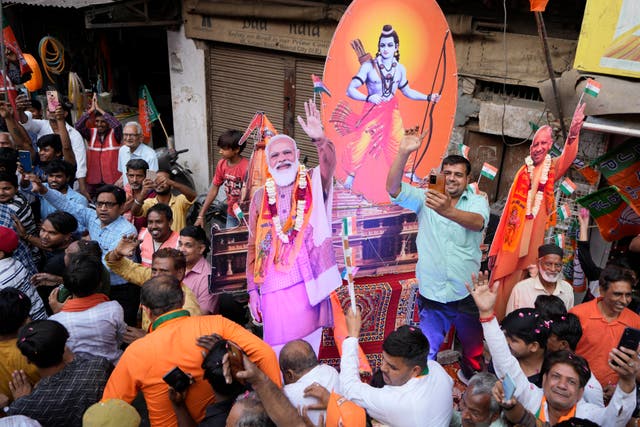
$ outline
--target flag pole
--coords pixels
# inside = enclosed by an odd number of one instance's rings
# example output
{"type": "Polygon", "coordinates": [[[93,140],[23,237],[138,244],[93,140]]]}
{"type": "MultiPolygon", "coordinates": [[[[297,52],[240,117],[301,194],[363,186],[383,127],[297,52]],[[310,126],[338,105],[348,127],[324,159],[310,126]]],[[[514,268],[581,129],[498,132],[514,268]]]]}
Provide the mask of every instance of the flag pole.
{"type": "Polygon", "coordinates": [[[163,131],[168,142],[169,139],[169,136],[163,123],[161,117],[159,113],[158,116],[158,121],[159,121],[163,131]]]}
{"type": "Polygon", "coordinates": [[[480,182],[480,180],[481,182],[482,174],[481,172],[479,175],[479,177],[477,181],[478,187],[480,182]]]}

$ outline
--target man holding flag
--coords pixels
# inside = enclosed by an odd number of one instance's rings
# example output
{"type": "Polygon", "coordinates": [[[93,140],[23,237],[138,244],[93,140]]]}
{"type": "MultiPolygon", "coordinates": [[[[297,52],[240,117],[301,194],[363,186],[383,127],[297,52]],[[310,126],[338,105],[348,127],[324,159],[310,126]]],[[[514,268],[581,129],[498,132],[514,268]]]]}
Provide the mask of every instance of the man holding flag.
{"type": "Polygon", "coordinates": [[[320,165],[309,172],[299,162],[299,151],[294,140],[288,136],[280,134],[272,137],[266,147],[266,158],[270,176],[263,187],[257,190],[252,199],[249,212],[249,235],[247,261],[247,287],[250,297],[250,307],[253,318],[264,323],[264,340],[278,352],[283,345],[294,339],[303,339],[311,344],[317,354],[323,327],[333,325],[329,296],[342,282],[332,247],[331,226],[332,184],[336,164],[335,147],[325,136],[319,112],[311,100],[305,103],[306,121],[298,116],[298,121],[317,148],[320,165]]]}

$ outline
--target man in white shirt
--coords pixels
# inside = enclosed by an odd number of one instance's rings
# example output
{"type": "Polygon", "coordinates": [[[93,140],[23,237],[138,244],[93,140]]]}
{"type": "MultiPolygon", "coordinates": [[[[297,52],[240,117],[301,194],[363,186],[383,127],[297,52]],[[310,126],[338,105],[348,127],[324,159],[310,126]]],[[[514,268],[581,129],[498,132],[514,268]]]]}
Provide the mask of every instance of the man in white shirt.
{"type": "MultiPolygon", "coordinates": [[[[279,364],[282,372],[285,385],[283,391],[295,408],[318,404],[318,400],[312,397],[308,397],[307,387],[314,385],[320,385],[329,392],[339,393],[339,375],[335,368],[324,364],[319,364],[316,354],[310,344],[303,340],[295,340],[287,343],[282,349],[279,356],[279,364]]],[[[313,409],[307,413],[313,423],[317,425],[321,413],[326,420],[326,412],[313,409]]]]}
{"type": "Polygon", "coordinates": [[[122,186],[126,185],[128,181],[126,174],[126,165],[129,160],[134,159],[142,159],[146,161],[149,167],[149,170],[158,171],[158,161],[154,149],[143,143],[142,126],[137,122],[127,122],[124,127],[123,132],[123,145],[119,148],[118,165],[118,169],[122,174],[122,186]]]}
{"type": "Polygon", "coordinates": [[[567,282],[562,279],[562,269],[563,249],[554,244],[544,244],[538,248],[538,256],[537,265],[539,273],[536,277],[532,277],[518,282],[513,289],[509,298],[506,309],[506,314],[520,308],[534,308],[534,304],[538,295],[553,295],[559,297],[564,303],[568,311],[574,306],[574,295],[572,286],[567,282]]]}
{"type": "Polygon", "coordinates": [[[435,361],[426,359],[429,353],[429,342],[419,328],[405,325],[390,334],[384,341],[381,370],[385,384],[384,388],[375,388],[360,381],[358,366],[358,338],[362,321],[360,312],[354,313],[349,309],[346,314],[348,338],[343,341],[341,364],[340,385],[344,397],[364,408],[369,415],[381,423],[397,427],[449,426],[453,403],[452,397],[453,381],[443,368],[435,361]]]}
{"type": "Polygon", "coordinates": [[[561,418],[573,416],[590,420],[601,426],[625,426],[636,406],[636,397],[635,376],[640,370],[637,349],[610,349],[608,365],[619,375],[619,381],[609,404],[604,408],[585,401],[582,397],[591,374],[588,363],[581,357],[569,351],[557,351],[547,355],[542,368],[543,378],[542,389],[530,384],[516,359],[511,353],[505,337],[497,321],[494,310],[497,298],[498,282],[489,287],[487,272],[472,278],[473,286],[468,288],[479,310],[480,320],[497,376],[502,377],[507,374],[512,378],[516,386],[515,397],[527,410],[535,414],[538,420],[555,425],[561,418]]]}

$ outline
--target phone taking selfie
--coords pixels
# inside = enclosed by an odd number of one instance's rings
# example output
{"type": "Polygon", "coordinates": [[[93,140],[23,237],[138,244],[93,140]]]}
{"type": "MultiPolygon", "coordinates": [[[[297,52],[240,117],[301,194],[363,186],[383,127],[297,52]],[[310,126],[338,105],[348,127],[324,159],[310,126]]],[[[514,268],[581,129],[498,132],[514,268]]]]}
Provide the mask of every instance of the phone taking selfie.
{"type": "Polygon", "coordinates": [[[445,193],[445,179],[443,174],[439,173],[432,173],[429,177],[429,189],[431,189],[439,192],[443,194],[445,193]]]}
{"type": "Polygon", "coordinates": [[[147,169],[146,176],[146,178],[151,180],[155,182],[156,177],[158,172],[153,170],[147,169]]]}
{"type": "MultiPolygon", "coordinates": [[[[624,330],[617,347],[619,350],[621,346],[634,351],[635,351],[640,343],[640,329],[630,327],[626,327],[624,330]]],[[[612,364],[618,366],[616,361],[612,360],[612,364]]]]}
{"type": "Polygon", "coordinates": [[[241,349],[236,345],[231,342],[227,342],[227,346],[228,354],[229,365],[233,379],[238,381],[243,384],[245,380],[237,378],[237,372],[244,370],[243,353],[241,349]]]}
{"type": "Polygon", "coordinates": [[[183,392],[191,385],[192,381],[191,377],[189,376],[183,371],[179,367],[175,367],[165,375],[164,375],[162,380],[178,392],[183,392]]]}
{"type": "Polygon", "coordinates": [[[54,113],[60,104],[57,90],[47,90],[46,93],[47,104],[47,108],[50,113],[54,113]]]}
{"type": "Polygon", "coordinates": [[[19,150],[19,161],[25,173],[31,173],[33,170],[31,158],[31,154],[29,151],[25,150],[19,150]]]}
{"type": "Polygon", "coordinates": [[[516,388],[515,382],[513,380],[508,373],[507,373],[502,381],[504,394],[504,399],[505,401],[509,401],[513,396],[515,392],[516,388]]]}

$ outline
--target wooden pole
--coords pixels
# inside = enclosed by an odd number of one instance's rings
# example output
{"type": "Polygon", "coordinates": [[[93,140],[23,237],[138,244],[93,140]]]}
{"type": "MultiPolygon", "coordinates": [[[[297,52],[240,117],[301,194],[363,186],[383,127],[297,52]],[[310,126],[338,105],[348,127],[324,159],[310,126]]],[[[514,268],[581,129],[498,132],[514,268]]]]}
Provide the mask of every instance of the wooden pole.
{"type": "Polygon", "coordinates": [[[566,141],[567,137],[567,132],[564,121],[564,116],[556,85],[555,76],[552,65],[550,52],[547,39],[547,35],[543,17],[541,12],[534,12],[536,19],[537,27],[546,61],[549,77],[551,81],[554,98],[557,109],[558,109],[560,125],[564,141],[566,141]]]}

